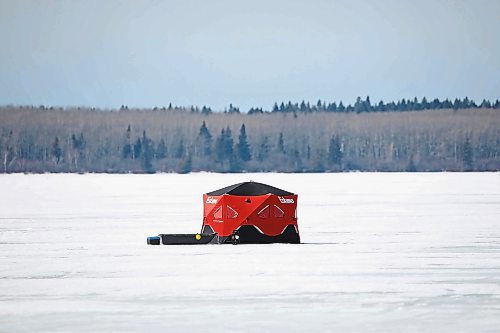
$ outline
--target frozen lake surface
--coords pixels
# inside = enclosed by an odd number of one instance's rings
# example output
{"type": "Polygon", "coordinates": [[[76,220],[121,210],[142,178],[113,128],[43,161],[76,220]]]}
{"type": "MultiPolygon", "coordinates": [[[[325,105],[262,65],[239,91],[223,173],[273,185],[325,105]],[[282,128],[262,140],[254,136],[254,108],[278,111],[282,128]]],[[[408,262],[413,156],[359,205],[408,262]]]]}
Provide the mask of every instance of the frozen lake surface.
{"type": "Polygon", "coordinates": [[[157,331],[176,332],[267,331],[288,332],[327,331],[352,332],[500,332],[500,173],[407,173],[289,174],[200,174],[185,175],[0,175],[0,332],[141,332],[157,331]],[[299,194],[299,227],[303,244],[172,246],[147,246],[145,237],[161,233],[194,233],[200,231],[202,215],[202,193],[246,180],[264,182],[299,194]]]}

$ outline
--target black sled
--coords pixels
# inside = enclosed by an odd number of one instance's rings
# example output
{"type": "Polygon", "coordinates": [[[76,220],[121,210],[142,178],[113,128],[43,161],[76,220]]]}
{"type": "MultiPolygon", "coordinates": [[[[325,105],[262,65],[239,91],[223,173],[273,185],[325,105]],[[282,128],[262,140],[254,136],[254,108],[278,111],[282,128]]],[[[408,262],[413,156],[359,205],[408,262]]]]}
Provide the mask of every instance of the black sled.
{"type": "Polygon", "coordinates": [[[211,242],[215,238],[216,234],[212,234],[208,235],[204,234],[160,234],[159,236],[163,245],[192,245],[207,244],[211,242]]]}

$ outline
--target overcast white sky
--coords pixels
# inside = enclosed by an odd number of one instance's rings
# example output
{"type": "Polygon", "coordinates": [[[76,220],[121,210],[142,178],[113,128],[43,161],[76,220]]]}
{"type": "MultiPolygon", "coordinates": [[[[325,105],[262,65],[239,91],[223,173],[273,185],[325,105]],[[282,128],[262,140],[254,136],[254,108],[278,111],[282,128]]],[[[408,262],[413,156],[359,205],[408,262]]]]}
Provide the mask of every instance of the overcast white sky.
{"type": "Polygon", "coordinates": [[[245,111],[251,106],[261,106],[269,110],[275,101],[323,100],[353,102],[357,96],[370,96],[372,101],[417,97],[440,98],[471,97],[477,100],[500,98],[500,0],[448,1],[361,0],[357,1],[287,0],[218,1],[186,0],[182,1],[0,0],[0,104],[82,105],[104,107],[118,107],[123,104],[142,107],[163,106],[171,102],[177,105],[208,105],[220,110],[232,103],[245,111]]]}

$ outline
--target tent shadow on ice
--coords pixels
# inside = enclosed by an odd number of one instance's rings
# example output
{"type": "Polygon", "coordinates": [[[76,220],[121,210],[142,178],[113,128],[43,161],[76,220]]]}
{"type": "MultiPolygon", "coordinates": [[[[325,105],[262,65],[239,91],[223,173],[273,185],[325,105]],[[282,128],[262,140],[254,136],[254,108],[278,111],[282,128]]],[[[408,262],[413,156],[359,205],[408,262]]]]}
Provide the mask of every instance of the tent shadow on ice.
{"type": "Polygon", "coordinates": [[[203,222],[200,234],[161,234],[156,237],[148,237],[148,244],[157,244],[162,243],[166,245],[223,243],[244,244],[292,243],[296,244],[300,243],[300,238],[297,221],[297,195],[293,193],[265,184],[254,182],[244,182],[207,193],[203,195],[203,222]]]}

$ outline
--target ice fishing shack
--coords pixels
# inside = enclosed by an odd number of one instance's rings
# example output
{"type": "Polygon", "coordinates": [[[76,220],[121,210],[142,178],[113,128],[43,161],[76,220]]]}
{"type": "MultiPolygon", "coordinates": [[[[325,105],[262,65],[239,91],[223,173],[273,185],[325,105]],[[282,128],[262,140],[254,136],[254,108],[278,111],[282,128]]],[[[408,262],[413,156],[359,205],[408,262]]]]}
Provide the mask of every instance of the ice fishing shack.
{"type": "Polygon", "coordinates": [[[200,234],[161,234],[152,241],[148,238],[148,244],[157,244],[162,243],[166,245],[199,244],[216,243],[220,244],[229,243],[237,244],[252,243],[291,243],[296,244],[300,243],[300,238],[297,220],[297,194],[292,193],[269,185],[251,181],[236,184],[203,194],[203,222],[200,234]]]}

